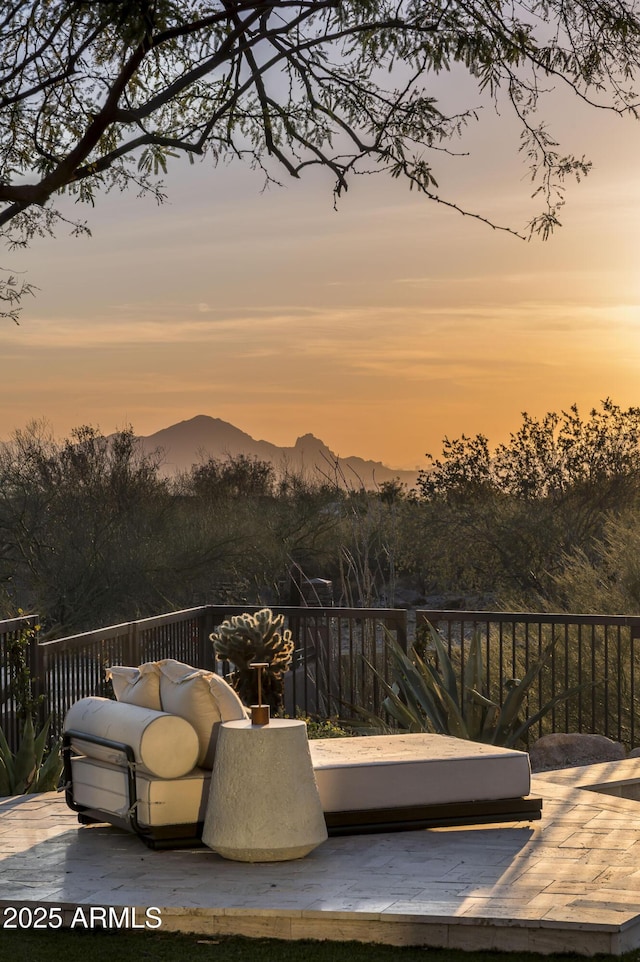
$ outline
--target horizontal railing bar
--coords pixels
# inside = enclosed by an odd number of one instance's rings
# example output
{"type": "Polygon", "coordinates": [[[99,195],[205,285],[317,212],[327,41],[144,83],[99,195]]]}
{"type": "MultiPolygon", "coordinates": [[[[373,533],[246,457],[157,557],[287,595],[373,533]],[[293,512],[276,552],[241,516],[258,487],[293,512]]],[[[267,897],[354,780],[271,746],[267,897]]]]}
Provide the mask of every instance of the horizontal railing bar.
{"type": "Polygon", "coordinates": [[[34,614],[26,615],[0,621],[0,635],[17,630],[28,625],[35,625],[38,621],[38,615],[34,614]]]}
{"type": "MultiPolygon", "coordinates": [[[[58,646],[62,649],[69,647],[77,647],[125,635],[135,626],[140,631],[184,621],[210,613],[254,612],[265,606],[258,605],[205,605],[109,626],[56,639],[51,639],[39,642],[39,647],[48,649],[58,646]]],[[[322,617],[369,618],[404,623],[404,609],[371,608],[305,607],[283,606],[273,605],[272,610],[276,613],[281,613],[286,616],[318,618],[322,617]]]]}
{"type": "Polygon", "coordinates": [[[426,620],[438,619],[444,621],[471,621],[480,623],[491,622],[499,622],[513,624],[531,624],[592,625],[607,625],[629,627],[640,626],[640,616],[614,615],[575,614],[565,613],[548,613],[512,612],[447,610],[433,609],[417,609],[416,615],[421,616],[426,620]]]}
{"type": "MultiPolygon", "coordinates": [[[[373,608],[360,608],[313,606],[283,606],[275,604],[267,606],[274,612],[297,617],[337,617],[350,618],[373,617],[383,620],[405,621],[405,609],[373,608]]],[[[207,606],[209,610],[252,612],[263,609],[266,605],[215,605],[207,606]]]]}
{"type": "Polygon", "coordinates": [[[147,630],[188,620],[198,617],[206,613],[210,606],[200,606],[196,608],[182,610],[161,615],[110,626],[56,639],[38,642],[41,648],[52,648],[56,646],[63,648],[80,646],[90,644],[94,641],[105,641],[115,637],[124,636],[135,626],[139,630],[147,630]]]}

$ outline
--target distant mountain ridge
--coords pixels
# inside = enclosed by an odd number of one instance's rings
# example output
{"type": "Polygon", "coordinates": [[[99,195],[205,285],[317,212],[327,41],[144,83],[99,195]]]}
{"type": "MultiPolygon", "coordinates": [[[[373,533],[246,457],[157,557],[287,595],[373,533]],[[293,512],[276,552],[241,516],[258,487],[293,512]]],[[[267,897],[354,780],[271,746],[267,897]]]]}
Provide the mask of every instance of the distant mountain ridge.
{"type": "Polygon", "coordinates": [[[298,438],[293,447],[282,447],[264,440],[257,440],[233,425],[220,419],[205,415],[198,415],[190,419],[179,422],[148,436],[138,437],[143,449],[148,452],[160,448],[164,457],[163,471],[168,475],[190,470],[192,466],[210,458],[218,459],[243,455],[271,462],[277,471],[288,470],[314,477],[319,475],[343,481],[347,486],[359,487],[361,483],[369,488],[397,478],[410,487],[415,486],[418,471],[394,470],[379,462],[354,456],[339,457],[322,441],[310,433],[298,438]]]}

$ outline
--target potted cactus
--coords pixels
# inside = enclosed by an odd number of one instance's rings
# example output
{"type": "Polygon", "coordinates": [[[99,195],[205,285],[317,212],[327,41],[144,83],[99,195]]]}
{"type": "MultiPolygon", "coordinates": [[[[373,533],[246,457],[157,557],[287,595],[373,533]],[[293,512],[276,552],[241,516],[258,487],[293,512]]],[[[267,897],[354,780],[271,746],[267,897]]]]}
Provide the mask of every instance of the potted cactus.
{"type": "Polygon", "coordinates": [[[235,668],[228,680],[246,706],[257,702],[257,673],[249,667],[255,662],[267,664],[262,676],[262,698],[274,714],[283,709],[284,675],[291,665],[294,647],[290,629],[283,629],[284,615],[276,615],[268,608],[263,608],[254,615],[247,613],[234,616],[224,621],[209,637],[214,645],[217,660],[230,662],[235,668]]]}

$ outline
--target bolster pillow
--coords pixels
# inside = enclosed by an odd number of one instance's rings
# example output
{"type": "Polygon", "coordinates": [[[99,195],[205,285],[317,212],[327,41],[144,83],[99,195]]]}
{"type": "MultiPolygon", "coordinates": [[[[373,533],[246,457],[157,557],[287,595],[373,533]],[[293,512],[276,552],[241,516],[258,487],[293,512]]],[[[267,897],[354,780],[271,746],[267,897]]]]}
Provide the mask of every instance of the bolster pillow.
{"type": "MultiPolygon", "coordinates": [[[[177,778],[187,774],[196,766],[199,753],[199,737],[190,723],[181,717],[163,712],[98,697],[88,697],[78,701],[69,710],[65,718],[64,729],[101,737],[132,746],[136,762],[153,775],[162,778],[177,778]]],[[[115,761],[113,749],[106,748],[78,739],[74,739],[75,746],[88,756],[106,761],[115,761]]]]}

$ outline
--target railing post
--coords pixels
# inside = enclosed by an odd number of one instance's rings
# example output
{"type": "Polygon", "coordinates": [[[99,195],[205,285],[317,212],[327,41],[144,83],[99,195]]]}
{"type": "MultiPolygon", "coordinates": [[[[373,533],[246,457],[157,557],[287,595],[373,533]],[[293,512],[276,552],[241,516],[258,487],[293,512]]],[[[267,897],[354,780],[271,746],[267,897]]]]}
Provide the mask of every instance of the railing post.
{"type": "Polygon", "coordinates": [[[34,723],[36,730],[40,730],[44,724],[49,713],[48,696],[46,681],[47,661],[39,644],[35,628],[38,623],[38,616],[34,616],[29,625],[32,630],[29,642],[27,661],[30,674],[31,697],[36,704],[34,723]]]}
{"type": "Polygon", "coordinates": [[[632,749],[636,747],[636,668],[635,662],[636,644],[640,639],[640,624],[634,621],[630,627],[630,665],[629,670],[630,692],[630,746],[632,749]]]}
{"type": "Polygon", "coordinates": [[[126,655],[129,665],[134,667],[140,665],[142,659],[139,639],[137,622],[130,622],[128,626],[126,644],[126,655]]]}
{"type": "Polygon", "coordinates": [[[215,671],[215,658],[213,645],[209,637],[216,626],[215,623],[213,606],[207,605],[205,610],[198,620],[198,629],[199,635],[198,639],[199,661],[199,666],[208,670],[215,671]]]}
{"type": "Polygon", "coordinates": [[[396,622],[396,634],[398,643],[406,655],[408,648],[408,613],[406,609],[402,609],[400,616],[396,622]]]}

